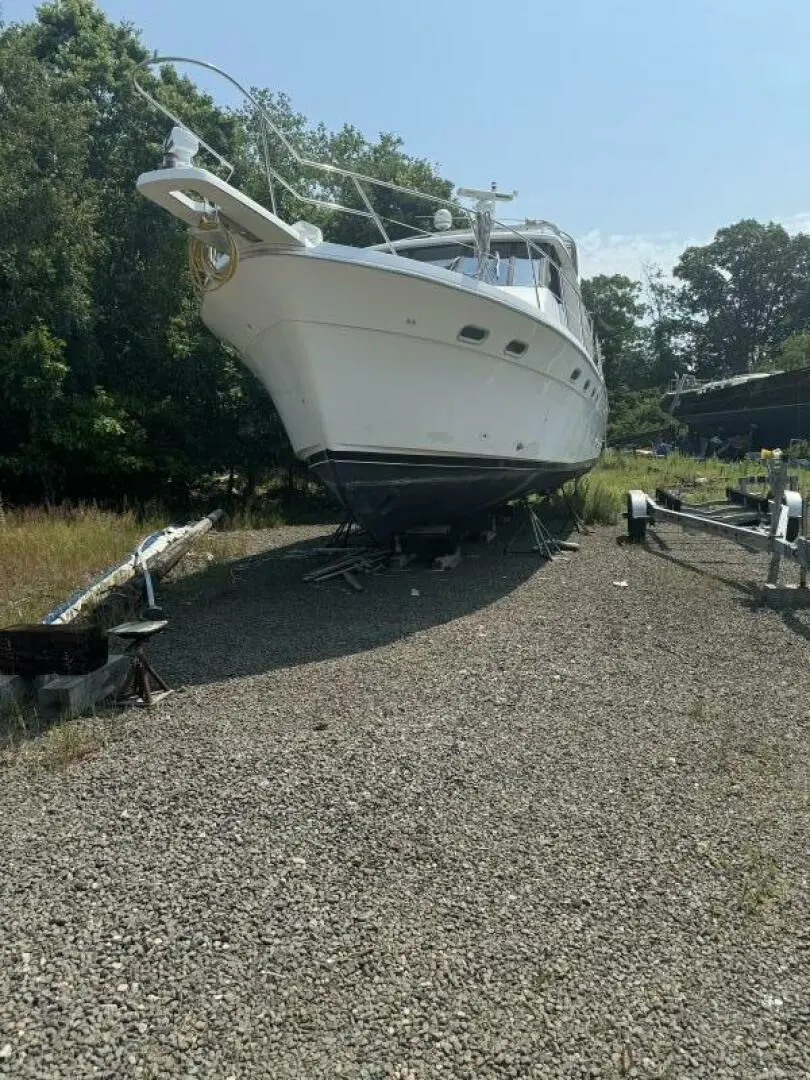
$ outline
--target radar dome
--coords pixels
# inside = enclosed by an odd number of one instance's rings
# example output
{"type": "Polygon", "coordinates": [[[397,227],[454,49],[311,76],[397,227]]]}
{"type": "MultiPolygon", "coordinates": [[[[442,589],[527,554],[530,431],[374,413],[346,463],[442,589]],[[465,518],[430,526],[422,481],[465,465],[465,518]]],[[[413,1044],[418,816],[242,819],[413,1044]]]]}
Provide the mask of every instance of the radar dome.
{"type": "Polygon", "coordinates": [[[449,209],[445,208],[440,208],[435,212],[433,220],[434,228],[438,231],[446,231],[452,227],[452,215],[449,209]]]}

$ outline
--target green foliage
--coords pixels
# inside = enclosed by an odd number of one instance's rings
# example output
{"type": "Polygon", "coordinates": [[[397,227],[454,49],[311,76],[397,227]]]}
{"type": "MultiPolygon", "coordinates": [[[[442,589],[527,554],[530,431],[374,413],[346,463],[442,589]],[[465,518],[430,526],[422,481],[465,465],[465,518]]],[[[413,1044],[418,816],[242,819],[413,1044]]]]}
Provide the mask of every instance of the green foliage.
{"type": "Polygon", "coordinates": [[[687,248],[673,272],[683,283],[682,302],[690,317],[689,330],[697,373],[702,376],[726,375],[755,370],[791,333],[806,328],[810,316],[810,237],[800,234],[792,237],[780,225],[744,220],[718,231],[710,245],[687,248]]]}
{"type": "Polygon", "coordinates": [[[782,345],[778,352],[772,357],[762,361],[756,368],[760,371],[795,371],[810,368],[810,331],[800,331],[791,335],[782,345]]]}
{"type": "Polygon", "coordinates": [[[672,415],[660,407],[661,391],[657,388],[642,390],[617,392],[611,399],[608,433],[608,442],[629,438],[640,433],[646,433],[670,429],[674,437],[679,427],[672,415]]]}
{"type": "Polygon", "coordinates": [[[605,376],[609,394],[621,389],[647,385],[650,375],[650,359],[645,332],[640,323],[646,309],[641,297],[641,284],[623,275],[599,275],[582,283],[583,299],[593,318],[596,332],[601,344],[605,376]]]}
{"type": "MultiPolygon", "coordinates": [[[[134,89],[132,72],[147,55],[131,25],[114,25],[91,0],[64,0],[42,4],[31,23],[0,26],[0,406],[0,492],[11,502],[86,498],[147,501],[155,496],[181,504],[209,477],[225,475],[249,499],[265,471],[289,462],[289,443],[268,396],[228,348],[216,341],[200,321],[187,270],[184,229],[135,192],[136,177],[158,163],[166,126],[134,89]]],[[[308,124],[284,95],[255,91],[304,155],[342,164],[407,185],[416,184],[446,196],[451,190],[427,162],[407,156],[395,135],[383,135],[373,143],[348,126],[335,133],[308,124]]],[[[263,203],[269,200],[256,119],[246,111],[223,111],[172,67],[145,79],[154,95],[236,165],[235,181],[263,203]]],[[[335,239],[357,243],[379,242],[367,221],[312,209],[279,191],[279,211],[292,220],[306,215],[335,239]]],[[[303,175],[304,192],[355,203],[358,195],[341,180],[318,191],[314,177],[303,175]]],[[[371,195],[379,213],[408,217],[414,208],[375,189],[371,195]]],[[[277,140],[268,148],[280,172],[296,176],[287,153],[277,140]]]]}

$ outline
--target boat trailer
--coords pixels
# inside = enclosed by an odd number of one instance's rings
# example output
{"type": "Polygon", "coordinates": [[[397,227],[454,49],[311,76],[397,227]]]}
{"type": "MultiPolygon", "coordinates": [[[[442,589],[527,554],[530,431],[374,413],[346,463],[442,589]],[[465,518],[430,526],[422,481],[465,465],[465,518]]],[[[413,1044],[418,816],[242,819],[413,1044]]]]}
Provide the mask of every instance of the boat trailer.
{"type": "Polygon", "coordinates": [[[627,495],[627,537],[632,544],[646,541],[648,527],[664,522],[678,524],[686,531],[723,537],[753,552],[768,552],[771,556],[767,577],[766,592],[772,594],[777,588],[782,558],[792,561],[800,566],[800,590],[807,599],[807,570],[810,563],[810,540],[808,536],[808,504],[796,489],[799,479],[787,475],[787,463],[777,458],[768,459],[768,476],[751,476],[740,479],[738,487],[728,486],[724,501],[697,503],[685,501],[680,492],[657,488],[655,498],[639,490],[630,490],[627,495]],[[757,493],[750,488],[768,484],[767,494],[757,493]]]}

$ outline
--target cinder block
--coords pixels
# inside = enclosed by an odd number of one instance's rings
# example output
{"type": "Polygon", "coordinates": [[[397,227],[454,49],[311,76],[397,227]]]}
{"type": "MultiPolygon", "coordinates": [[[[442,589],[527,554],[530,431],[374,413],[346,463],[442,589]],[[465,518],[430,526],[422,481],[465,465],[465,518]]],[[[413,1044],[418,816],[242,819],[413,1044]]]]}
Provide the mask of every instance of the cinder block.
{"type": "Polygon", "coordinates": [[[0,715],[14,711],[19,708],[23,701],[31,694],[32,686],[30,682],[18,675],[0,674],[0,715]]]}
{"type": "Polygon", "coordinates": [[[121,691],[130,675],[133,665],[132,656],[122,654],[112,654],[103,666],[85,675],[59,676],[40,686],[37,692],[37,703],[40,711],[44,716],[53,715],[75,716],[89,711],[99,702],[121,691]]]}

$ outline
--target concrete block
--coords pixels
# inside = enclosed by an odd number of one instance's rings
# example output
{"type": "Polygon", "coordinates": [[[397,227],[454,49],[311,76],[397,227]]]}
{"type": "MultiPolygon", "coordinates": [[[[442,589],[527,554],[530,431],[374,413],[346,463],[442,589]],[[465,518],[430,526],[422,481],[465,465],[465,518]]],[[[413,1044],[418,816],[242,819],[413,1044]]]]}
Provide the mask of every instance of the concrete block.
{"type": "Polygon", "coordinates": [[[30,694],[32,688],[30,682],[18,675],[0,674],[0,715],[16,711],[30,694]]]}
{"type": "Polygon", "coordinates": [[[37,703],[40,711],[44,716],[53,715],[75,716],[89,711],[99,702],[121,691],[129,678],[133,665],[133,658],[126,654],[111,654],[103,666],[85,675],[54,677],[37,689],[37,703]]]}

